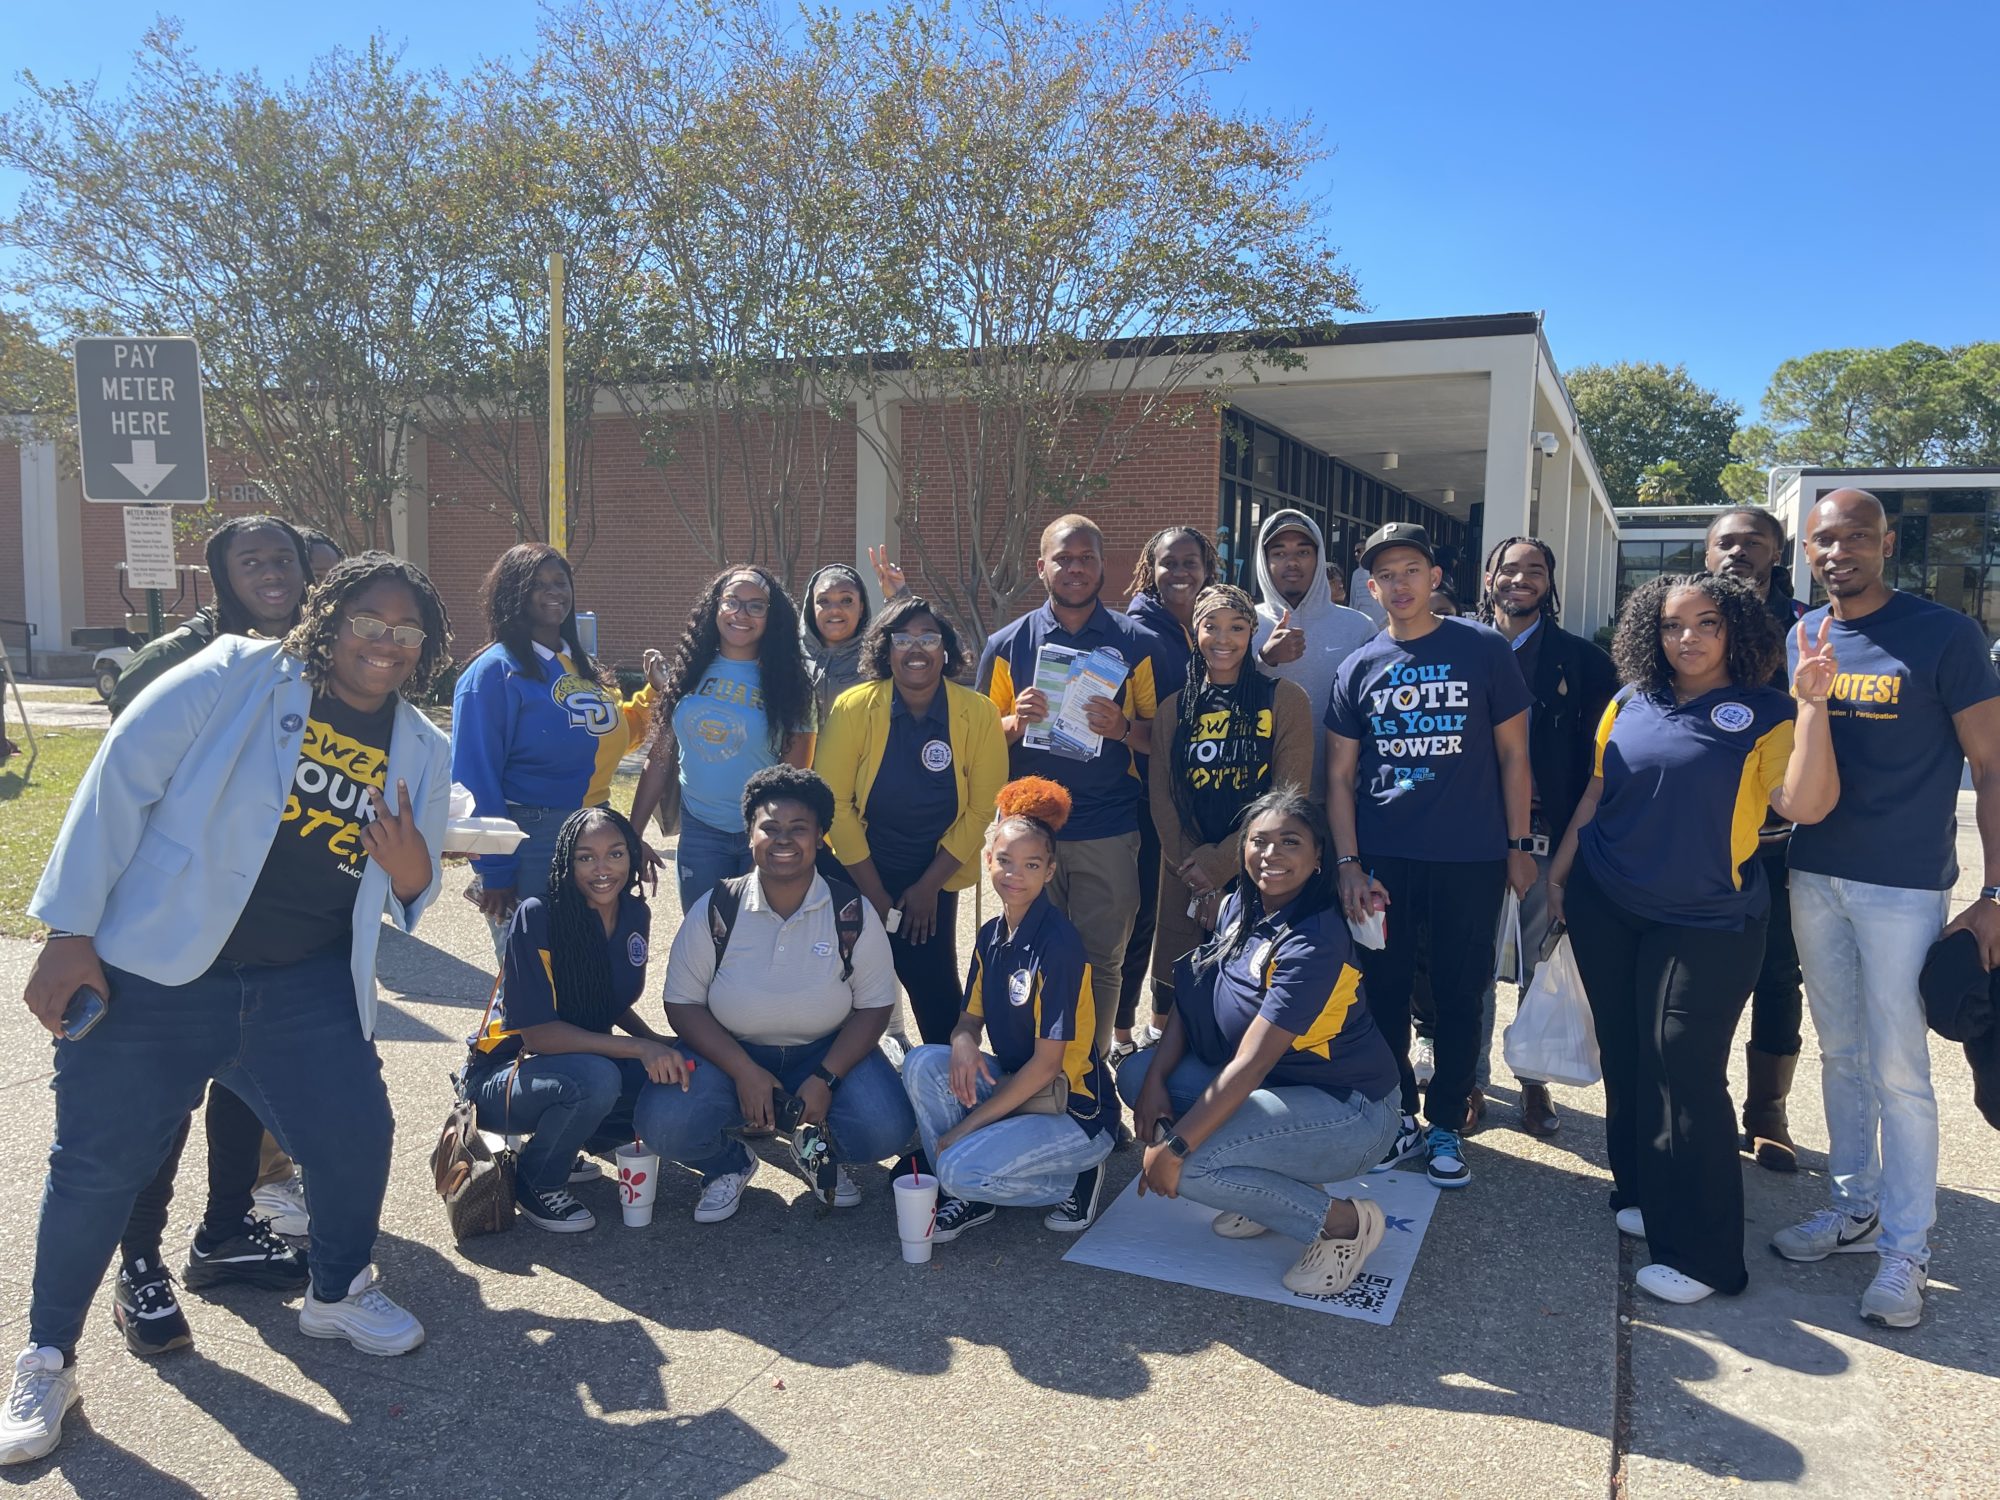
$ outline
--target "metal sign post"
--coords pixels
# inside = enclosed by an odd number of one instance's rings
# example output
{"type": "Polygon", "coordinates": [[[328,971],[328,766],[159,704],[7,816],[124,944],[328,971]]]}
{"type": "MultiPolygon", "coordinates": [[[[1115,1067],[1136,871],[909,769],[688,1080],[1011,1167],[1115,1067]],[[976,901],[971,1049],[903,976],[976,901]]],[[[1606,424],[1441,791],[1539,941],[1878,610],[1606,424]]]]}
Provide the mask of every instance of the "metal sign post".
{"type": "Polygon", "coordinates": [[[175,583],[170,504],[205,504],[209,498],[209,476],[198,345],[190,336],[90,336],[74,340],[73,353],[83,494],[86,501],[125,504],[128,573],[134,585],[146,587],[150,635],[157,636],[164,626],[159,589],[175,583]]]}

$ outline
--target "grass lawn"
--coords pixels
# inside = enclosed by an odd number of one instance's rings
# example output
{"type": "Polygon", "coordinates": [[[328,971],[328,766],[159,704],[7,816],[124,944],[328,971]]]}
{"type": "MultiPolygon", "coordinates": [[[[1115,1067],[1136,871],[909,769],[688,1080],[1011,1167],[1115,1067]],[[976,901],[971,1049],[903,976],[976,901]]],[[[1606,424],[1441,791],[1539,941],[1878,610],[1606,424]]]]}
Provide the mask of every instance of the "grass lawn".
{"type": "Polygon", "coordinates": [[[41,875],[56,834],[79,781],[102,738],[102,731],[37,731],[40,753],[29,778],[21,775],[27,759],[24,739],[16,738],[24,750],[0,769],[0,826],[5,828],[6,859],[0,861],[0,935],[25,938],[41,930],[26,914],[26,906],[41,875]]]}
{"type": "Polygon", "coordinates": [[[102,702],[101,697],[94,687],[74,686],[48,686],[31,683],[20,684],[23,698],[31,702],[79,703],[87,704],[102,702]]]}

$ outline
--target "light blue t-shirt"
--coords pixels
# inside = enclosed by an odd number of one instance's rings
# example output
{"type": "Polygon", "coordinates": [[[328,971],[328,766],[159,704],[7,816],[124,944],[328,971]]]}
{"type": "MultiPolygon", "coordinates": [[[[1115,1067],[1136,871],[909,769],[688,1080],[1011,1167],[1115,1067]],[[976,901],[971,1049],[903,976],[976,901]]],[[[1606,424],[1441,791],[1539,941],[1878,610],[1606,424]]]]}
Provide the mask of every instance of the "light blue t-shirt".
{"type": "MultiPolygon", "coordinates": [[[[673,727],[679,749],[680,779],[684,810],[711,828],[733,832],[743,830],[741,800],[744,787],[753,774],[776,763],[778,758],[771,745],[758,662],[735,661],[719,655],[704,669],[699,684],[674,706],[673,727]]],[[[810,723],[797,728],[810,733],[810,723]]]]}

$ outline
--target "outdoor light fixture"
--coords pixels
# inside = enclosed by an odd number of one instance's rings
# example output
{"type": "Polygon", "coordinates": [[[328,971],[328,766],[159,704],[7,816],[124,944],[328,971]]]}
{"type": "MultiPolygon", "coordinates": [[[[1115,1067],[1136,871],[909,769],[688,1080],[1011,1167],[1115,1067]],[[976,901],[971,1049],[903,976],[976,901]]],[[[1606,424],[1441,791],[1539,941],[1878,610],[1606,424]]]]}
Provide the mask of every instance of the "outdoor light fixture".
{"type": "Polygon", "coordinates": [[[1455,503],[1456,495],[1455,488],[1444,488],[1441,497],[1441,504],[1445,507],[1450,507],[1455,503]]]}
{"type": "Polygon", "coordinates": [[[1383,456],[1381,467],[1385,472],[1399,468],[1400,456],[1398,452],[1386,452],[1383,456]]]}
{"type": "Polygon", "coordinates": [[[1545,457],[1554,457],[1560,446],[1557,434],[1549,431],[1540,431],[1535,434],[1534,444],[1545,457]]]}

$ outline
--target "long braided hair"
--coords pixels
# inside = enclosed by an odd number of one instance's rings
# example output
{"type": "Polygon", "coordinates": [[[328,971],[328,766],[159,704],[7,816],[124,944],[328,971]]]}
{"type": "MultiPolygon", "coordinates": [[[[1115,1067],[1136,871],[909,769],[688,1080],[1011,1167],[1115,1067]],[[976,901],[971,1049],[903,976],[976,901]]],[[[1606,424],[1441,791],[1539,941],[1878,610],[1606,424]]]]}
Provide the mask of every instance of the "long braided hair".
{"type": "Polygon", "coordinates": [[[448,611],[428,576],[413,564],[386,552],[370,550],[344,559],[329,570],[307,596],[299,622],[285,638],[283,650],[303,662],[303,674],[317,691],[326,692],[330,681],[332,644],[338,637],[347,604],[378,582],[386,580],[405,584],[416,597],[425,634],[417,665],[400,690],[403,697],[414,701],[426,693],[450,661],[451,634],[448,611]]]}
{"type": "Polygon", "coordinates": [[[1136,562],[1127,593],[1132,596],[1144,594],[1158,600],[1158,593],[1155,572],[1159,556],[1177,540],[1185,536],[1195,541],[1203,563],[1205,586],[1217,582],[1221,568],[1218,552],[1213,541],[1197,528],[1184,525],[1175,525],[1160,530],[1146,541],[1136,562]]]}
{"type": "Polygon", "coordinates": [[[228,552],[233,541],[248,532],[267,529],[282,533],[294,546],[300,570],[300,608],[314,581],[306,542],[297,527],[277,516],[259,514],[233,518],[220,525],[208,538],[205,545],[205,560],[213,592],[217,632],[226,635],[250,635],[255,620],[237,593],[228,566],[228,552]]]}
{"type": "Polygon", "coordinates": [[[1533,545],[1542,553],[1548,573],[1549,586],[1539,605],[1539,613],[1552,626],[1560,623],[1560,598],[1556,583],[1557,573],[1556,556],[1548,543],[1536,537],[1517,535],[1504,538],[1488,552],[1481,576],[1481,594],[1475,609],[1475,617],[1480,623],[1495,626],[1498,607],[1491,581],[1492,575],[1509,548],[1521,544],[1533,545]]]}
{"type": "MultiPolygon", "coordinates": [[[[1246,740],[1258,744],[1257,723],[1260,714],[1274,705],[1276,681],[1257,670],[1253,657],[1247,650],[1235,684],[1210,685],[1205,658],[1199,647],[1199,622],[1206,615],[1223,609],[1242,614],[1251,622],[1254,636],[1256,610],[1246,591],[1229,584],[1213,584],[1196,597],[1191,619],[1195,627],[1196,647],[1190,657],[1167,747],[1173,802],[1186,834],[1201,839],[1193,793],[1184,765],[1186,747],[1198,733],[1204,702],[1219,698],[1228,715],[1225,741],[1246,740]]],[[[1263,755],[1268,758],[1271,741],[1263,741],[1263,755]]]]}
{"type": "Polygon", "coordinates": [[[621,1010],[614,997],[614,979],[602,920],[574,879],[575,847],[581,835],[607,824],[620,832],[628,853],[628,881],[620,895],[641,896],[642,852],[638,833],[626,817],[608,807],[586,807],[570,815],[561,827],[549,868],[546,895],[550,918],[550,969],[561,1019],[588,1030],[607,1034],[621,1010]]]}

